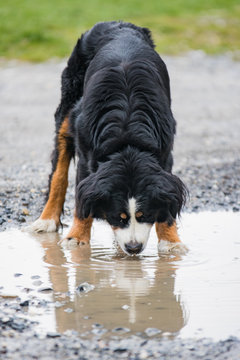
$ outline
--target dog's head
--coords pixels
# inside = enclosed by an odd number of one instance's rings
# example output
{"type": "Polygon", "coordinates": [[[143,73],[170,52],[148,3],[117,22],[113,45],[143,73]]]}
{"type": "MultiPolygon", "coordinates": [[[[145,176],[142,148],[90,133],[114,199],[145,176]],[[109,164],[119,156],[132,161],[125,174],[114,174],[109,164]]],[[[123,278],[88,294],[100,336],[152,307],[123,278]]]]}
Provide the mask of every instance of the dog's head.
{"type": "Polygon", "coordinates": [[[180,179],[176,176],[166,172],[159,167],[150,172],[142,173],[140,177],[136,172],[133,174],[115,169],[111,163],[105,164],[78,184],[76,193],[77,215],[81,218],[86,218],[89,216],[100,219],[105,219],[111,226],[115,234],[116,239],[123,251],[129,254],[139,254],[146,246],[152,225],[156,222],[167,222],[170,226],[179,214],[184,203],[186,194],[186,188],[180,179]]]}

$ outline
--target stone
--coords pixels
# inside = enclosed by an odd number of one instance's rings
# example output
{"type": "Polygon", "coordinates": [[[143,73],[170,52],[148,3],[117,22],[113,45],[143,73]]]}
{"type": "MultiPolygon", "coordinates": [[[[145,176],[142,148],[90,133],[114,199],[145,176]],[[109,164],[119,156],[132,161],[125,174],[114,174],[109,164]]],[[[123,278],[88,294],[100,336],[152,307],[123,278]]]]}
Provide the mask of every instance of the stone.
{"type": "Polygon", "coordinates": [[[93,290],[94,290],[95,286],[86,282],[85,282],[81,284],[76,288],[76,291],[79,293],[87,293],[93,290]]]}

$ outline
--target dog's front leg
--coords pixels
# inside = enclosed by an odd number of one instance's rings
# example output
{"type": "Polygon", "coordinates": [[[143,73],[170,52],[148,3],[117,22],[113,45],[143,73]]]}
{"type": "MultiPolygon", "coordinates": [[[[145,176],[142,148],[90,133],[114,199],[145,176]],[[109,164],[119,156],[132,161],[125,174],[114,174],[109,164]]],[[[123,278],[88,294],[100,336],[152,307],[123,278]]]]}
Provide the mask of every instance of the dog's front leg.
{"type": "Polygon", "coordinates": [[[73,224],[67,236],[62,240],[60,242],[61,245],[70,245],[77,244],[82,245],[89,244],[90,239],[91,235],[91,229],[93,220],[91,216],[85,219],[79,219],[75,214],[73,224]]]}
{"type": "Polygon", "coordinates": [[[183,254],[187,252],[187,247],[183,244],[179,238],[177,231],[177,227],[176,222],[175,220],[172,225],[168,225],[168,223],[156,223],[156,231],[158,239],[158,248],[159,252],[165,254],[172,253],[179,254],[183,254]]]}

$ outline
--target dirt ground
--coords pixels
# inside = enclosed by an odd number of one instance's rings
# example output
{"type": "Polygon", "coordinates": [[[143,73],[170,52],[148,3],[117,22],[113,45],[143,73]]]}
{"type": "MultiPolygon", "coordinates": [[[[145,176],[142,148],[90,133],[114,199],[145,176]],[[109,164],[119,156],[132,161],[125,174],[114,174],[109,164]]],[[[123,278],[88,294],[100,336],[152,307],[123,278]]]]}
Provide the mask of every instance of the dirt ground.
{"type": "MultiPolygon", "coordinates": [[[[170,73],[172,94],[172,109],[178,124],[174,152],[174,172],[182,178],[190,192],[190,198],[184,211],[216,210],[223,209],[240,211],[240,143],[239,139],[240,131],[240,98],[240,63],[232,61],[229,56],[209,57],[200,52],[194,52],[182,57],[163,57],[170,73]]],[[[22,226],[34,220],[40,215],[44,200],[50,167],[50,156],[52,149],[54,129],[53,115],[60,99],[60,75],[65,63],[50,62],[36,65],[14,62],[7,62],[0,65],[0,104],[1,110],[0,133],[0,224],[1,230],[22,226]]],[[[161,355],[165,359],[179,359],[184,353],[184,358],[237,359],[240,349],[239,341],[231,338],[225,342],[215,344],[210,341],[175,341],[170,344],[166,341],[160,344],[148,342],[134,352],[134,340],[130,340],[122,346],[131,350],[131,359],[145,359],[149,354],[156,359],[161,355]],[[157,355],[149,352],[152,345],[157,355]]],[[[87,354],[77,352],[74,356],[74,347],[69,346],[78,338],[74,334],[70,344],[68,338],[48,339],[47,349],[55,346],[54,358],[62,359],[67,354],[68,358],[88,358],[93,354],[93,358],[105,358],[130,356],[128,352],[124,351],[112,344],[105,352],[94,340],[87,354]],[[57,349],[62,346],[66,352],[59,353],[57,349]]],[[[33,359],[31,351],[27,352],[29,333],[20,334],[18,330],[14,330],[8,338],[0,338],[0,359],[33,359]],[[21,355],[21,345],[16,351],[16,339],[25,344],[25,353],[21,355]],[[15,347],[15,354],[10,350],[15,347]]],[[[69,221],[74,207],[74,165],[70,173],[70,184],[65,207],[64,221],[69,221]]],[[[45,351],[40,351],[44,346],[36,334],[35,347],[41,355],[41,359],[53,358],[45,351]]],[[[0,336],[2,324],[0,319],[0,336]]],[[[82,343],[83,348],[89,345],[82,343]]]]}

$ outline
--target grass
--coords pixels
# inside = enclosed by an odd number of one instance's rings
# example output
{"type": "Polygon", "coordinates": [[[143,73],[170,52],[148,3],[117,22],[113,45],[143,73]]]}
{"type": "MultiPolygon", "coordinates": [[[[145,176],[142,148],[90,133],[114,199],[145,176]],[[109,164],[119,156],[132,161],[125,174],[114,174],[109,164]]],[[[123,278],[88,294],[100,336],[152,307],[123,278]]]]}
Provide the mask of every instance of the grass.
{"type": "Polygon", "coordinates": [[[34,61],[43,61],[53,57],[67,57],[80,34],[94,25],[97,21],[120,20],[130,21],[142,26],[151,28],[158,52],[168,54],[176,54],[188,51],[192,49],[201,49],[208,53],[213,54],[229,51],[240,51],[240,0],[84,0],[42,0],[38,1],[30,0],[0,0],[0,57],[34,61]]]}

